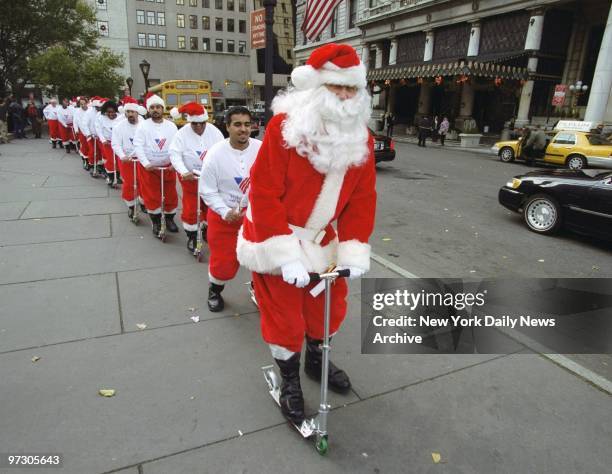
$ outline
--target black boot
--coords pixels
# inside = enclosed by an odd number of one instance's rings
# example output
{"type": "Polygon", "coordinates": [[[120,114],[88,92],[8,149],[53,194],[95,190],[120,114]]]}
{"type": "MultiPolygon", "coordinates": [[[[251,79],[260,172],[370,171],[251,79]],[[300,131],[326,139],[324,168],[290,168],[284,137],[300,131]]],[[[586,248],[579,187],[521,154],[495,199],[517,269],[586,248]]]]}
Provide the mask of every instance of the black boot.
{"type": "Polygon", "coordinates": [[[63,149],[64,148],[63,143],[64,142],[58,141],[59,147],[63,149]]]}
{"type": "Polygon", "coordinates": [[[304,407],[304,400],[301,388],[299,371],[300,367],[300,353],[296,353],[286,361],[275,359],[275,360],[280,369],[281,376],[280,399],[280,404],[283,415],[296,425],[301,425],[305,418],[304,407]]]}
{"type": "Polygon", "coordinates": [[[141,211],[145,214],[149,213],[148,212],[144,204],[143,203],[139,203],[141,211]]]}
{"type": "MultiPolygon", "coordinates": [[[[323,341],[311,339],[307,337],[305,364],[305,373],[315,380],[320,381],[322,372],[322,350],[321,345],[323,341]]],[[[330,389],[338,393],[346,393],[350,390],[351,386],[350,380],[347,374],[342,370],[337,367],[329,360],[328,383],[330,389]]]]}
{"type": "Polygon", "coordinates": [[[212,312],[221,312],[224,308],[224,301],[220,293],[224,290],[224,285],[219,285],[214,283],[210,283],[208,298],[207,302],[209,310],[212,312]]]}
{"type": "Polygon", "coordinates": [[[57,145],[55,141],[53,141],[52,144],[52,148],[55,149],[57,148],[57,145]]]}
{"type": "Polygon", "coordinates": [[[202,236],[202,240],[205,242],[207,242],[207,225],[202,225],[201,230],[202,236]]]}
{"type": "Polygon", "coordinates": [[[67,154],[70,154],[70,145],[67,145],[64,147],[67,154]]]}
{"type": "Polygon", "coordinates": [[[128,211],[128,218],[131,220],[133,218],[134,214],[134,206],[129,206],[128,211]]]}
{"type": "Polygon", "coordinates": [[[176,214],[165,214],[166,226],[169,232],[176,233],[179,231],[179,230],[176,224],[173,219],[175,215],[176,214]]]}
{"type": "Polygon", "coordinates": [[[152,227],[152,232],[155,237],[158,237],[161,230],[161,214],[150,214],[149,216],[151,221],[152,227]]]}
{"type": "Polygon", "coordinates": [[[195,250],[197,242],[197,231],[187,231],[186,229],[186,233],[188,238],[187,245],[188,250],[192,255],[195,250]]]}
{"type": "Polygon", "coordinates": [[[115,175],[113,172],[107,172],[106,180],[109,187],[113,187],[114,183],[115,175]]]}

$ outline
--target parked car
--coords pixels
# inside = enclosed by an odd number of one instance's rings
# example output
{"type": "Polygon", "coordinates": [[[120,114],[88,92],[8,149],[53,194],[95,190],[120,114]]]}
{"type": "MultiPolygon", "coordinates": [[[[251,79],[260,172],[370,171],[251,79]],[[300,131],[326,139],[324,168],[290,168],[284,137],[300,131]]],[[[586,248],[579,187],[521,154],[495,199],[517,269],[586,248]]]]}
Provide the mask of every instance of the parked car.
{"type": "Polygon", "coordinates": [[[395,146],[395,141],[391,138],[384,135],[378,134],[371,129],[370,131],[374,138],[374,148],[375,162],[377,163],[385,161],[393,161],[396,155],[395,146]]]}
{"type": "MultiPolygon", "coordinates": [[[[556,131],[547,142],[546,148],[535,160],[542,162],[561,165],[573,170],[581,169],[589,167],[595,167],[612,168],[612,143],[599,134],[590,132],[593,126],[592,122],[581,122],[561,121],[557,124],[556,131]]],[[[497,154],[502,162],[512,162],[520,158],[521,153],[522,139],[499,142],[492,147],[493,153],[497,154]]]]}
{"type": "Polygon", "coordinates": [[[559,230],[562,226],[607,240],[612,240],[612,170],[591,169],[575,170],[550,169],[530,172],[516,177],[500,189],[498,196],[500,204],[513,211],[521,213],[528,228],[534,232],[541,234],[552,234],[559,230]]]}

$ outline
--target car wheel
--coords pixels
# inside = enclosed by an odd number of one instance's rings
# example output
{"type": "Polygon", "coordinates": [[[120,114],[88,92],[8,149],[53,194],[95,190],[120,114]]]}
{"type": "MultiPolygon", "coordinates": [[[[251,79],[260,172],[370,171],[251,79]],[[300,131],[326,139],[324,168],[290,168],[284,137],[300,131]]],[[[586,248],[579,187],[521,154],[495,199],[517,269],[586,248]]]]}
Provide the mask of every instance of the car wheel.
{"type": "Polygon", "coordinates": [[[514,150],[512,148],[508,147],[504,147],[500,150],[499,155],[499,160],[505,163],[513,162],[515,158],[514,150]]]}
{"type": "Polygon", "coordinates": [[[523,216],[526,223],[530,230],[540,234],[553,234],[560,228],[562,220],[562,215],[561,208],[555,199],[544,194],[538,194],[529,198],[523,208],[523,216]]]}
{"type": "Polygon", "coordinates": [[[583,156],[579,155],[570,155],[567,159],[566,163],[567,167],[571,170],[578,170],[583,169],[587,167],[587,162],[585,158],[583,156]]]}

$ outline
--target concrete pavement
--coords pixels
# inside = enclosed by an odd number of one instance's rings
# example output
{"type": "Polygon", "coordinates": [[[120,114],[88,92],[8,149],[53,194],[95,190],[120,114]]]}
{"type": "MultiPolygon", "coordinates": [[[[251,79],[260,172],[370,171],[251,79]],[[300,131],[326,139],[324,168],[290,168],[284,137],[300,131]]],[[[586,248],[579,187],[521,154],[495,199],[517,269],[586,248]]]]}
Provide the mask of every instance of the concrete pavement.
{"type": "MultiPolygon", "coordinates": [[[[153,238],[146,218],[137,228],[129,222],[118,192],[81,170],[79,157],[51,149],[46,141],[29,139],[0,147],[0,410],[0,452],[63,453],[63,468],[22,468],[17,472],[94,474],[114,472],[129,473],[375,473],[418,472],[465,473],[542,473],[607,472],[611,463],[612,415],[610,395],[548,360],[535,355],[403,356],[370,356],[360,354],[359,283],[351,282],[350,312],[342,332],[334,339],[333,360],[350,373],[355,388],[348,396],[331,396],[330,453],[323,459],[287,425],[267,392],[260,368],[272,360],[260,337],[258,315],[242,285],[250,278],[243,270],[224,292],[228,305],[223,313],[215,314],[206,311],[207,270],[186,253],[184,234],[171,234],[165,245],[153,238]],[[100,388],[115,388],[116,396],[106,399],[97,394],[100,388]],[[434,465],[432,453],[440,453],[442,462],[434,465]],[[191,322],[192,315],[200,315],[200,323],[191,322]]],[[[305,377],[303,383],[308,411],[317,411],[318,385],[305,377]]],[[[373,264],[372,277],[398,276],[381,265],[373,264]]]]}

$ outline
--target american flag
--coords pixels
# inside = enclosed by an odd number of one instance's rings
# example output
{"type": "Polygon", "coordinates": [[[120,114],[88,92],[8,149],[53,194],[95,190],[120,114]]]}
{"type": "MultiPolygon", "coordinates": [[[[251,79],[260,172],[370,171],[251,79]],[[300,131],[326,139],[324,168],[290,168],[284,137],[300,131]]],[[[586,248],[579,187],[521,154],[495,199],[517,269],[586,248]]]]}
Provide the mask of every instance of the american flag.
{"type": "Polygon", "coordinates": [[[207,150],[201,151],[197,150],[195,151],[198,156],[200,161],[204,161],[203,160],[207,152],[207,150]]]}
{"type": "Polygon", "coordinates": [[[157,144],[160,150],[162,150],[166,142],[166,138],[161,138],[163,139],[155,139],[155,141],[157,144]]]}
{"type": "Polygon", "coordinates": [[[331,21],[334,11],[343,0],[308,0],[306,6],[305,14],[301,29],[308,40],[313,40],[318,37],[331,21]]]}
{"type": "Polygon", "coordinates": [[[246,194],[249,186],[250,184],[250,176],[245,178],[237,177],[234,178],[240,189],[243,194],[246,194]]]}

